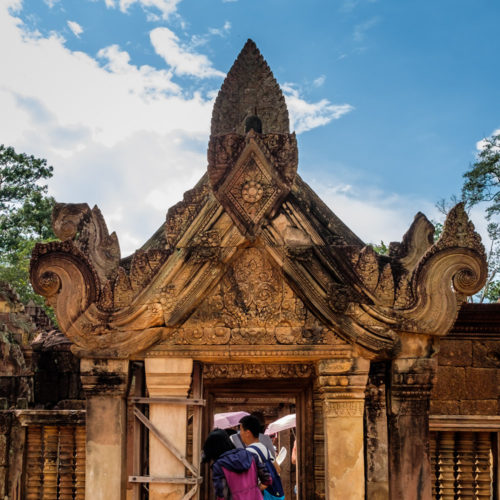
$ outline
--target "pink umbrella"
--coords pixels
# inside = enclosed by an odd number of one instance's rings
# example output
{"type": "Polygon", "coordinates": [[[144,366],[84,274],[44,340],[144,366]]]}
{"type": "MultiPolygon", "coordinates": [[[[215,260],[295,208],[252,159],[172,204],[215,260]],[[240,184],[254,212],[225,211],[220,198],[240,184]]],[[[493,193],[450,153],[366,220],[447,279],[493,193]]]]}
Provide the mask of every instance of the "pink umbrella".
{"type": "Polygon", "coordinates": [[[283,417],[269,424],[266,430],[265,429],[265,434],[270,435],[278,432],[296,427],[296,414],[291,414],[283,417]]]}
{"type": "Polygon", "coordinates": [[[249,413],[244,411],[239,411],[235,412],[230,412],[214,414],[214,423],[213,427],[216,428],[224,429],[236,426],[238,425],[241,418],[245,416],[249,415],[249,413]]]}

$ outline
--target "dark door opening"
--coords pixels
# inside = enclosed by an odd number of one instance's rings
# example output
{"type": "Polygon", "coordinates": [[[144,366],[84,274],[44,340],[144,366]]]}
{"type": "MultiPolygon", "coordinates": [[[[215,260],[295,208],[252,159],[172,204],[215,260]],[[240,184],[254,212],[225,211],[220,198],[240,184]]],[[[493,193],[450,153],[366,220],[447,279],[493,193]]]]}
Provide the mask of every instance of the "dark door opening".
{"type": "MultiPolygon", "coordinates": [[[[204,380],[204,394],[207,404],[203,420],[202,443],[213,427],[213,416],[217,413],[237,411],[259,411],[263,413],[267,424],[285,415],[297,413],[297,425],[294,430],[279,432],[276,442],[278,451],[284,446],[287,450],[287,456],[281,466],[281,477],[285,491],[285,499],[302,499],[313,498],[313,460],[312,444],[313,440],[312,417],[312,393],[310,380],[258,379],[235,380],[221,379],[204,380]],[[291,453],[295,438],[298,441],[297,465],[291,464],[291,453]],[[292,491],[297,483],[297,495],[292,491]]],[[[214,500],[214,495],[209,465],[201,471],[204,478],[200,496],[200,500],[214,500]]]]}

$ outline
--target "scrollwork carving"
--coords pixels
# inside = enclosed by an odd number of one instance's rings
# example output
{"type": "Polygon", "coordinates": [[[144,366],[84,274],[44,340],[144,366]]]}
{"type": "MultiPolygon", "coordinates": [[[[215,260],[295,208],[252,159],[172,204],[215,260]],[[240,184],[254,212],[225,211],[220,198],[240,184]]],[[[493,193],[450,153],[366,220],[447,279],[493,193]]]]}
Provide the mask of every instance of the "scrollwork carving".
{"type": "Polygon", "coordinates": [[[52,216],[52,223],[54,232],[62,241],[73,240],[75,245],[92,263],[102,283],[116,275],[120,259],[120,250],[117,236],[114,232],[110,235],[103,217],[97,205],[91,210],[87,204],[67,204],[57,203],[54,208],[52,216]]]}
{"type": "Polygon", "coordinates": [[[364,413],[364,400],[337,401],[333,399],[334,400],[324,400],[324,415],[326,418],[339,417],[362,417],[364,413]]]}
{"type": "Polygon", "coordinates": [[[311,365],[307,364],[213,364],[204,364],[203,369],[203,376],[208,379],[225,378],[256,378],[260,379],[277,378],[310,378],[313,374],[313,369],[311,365]]]}

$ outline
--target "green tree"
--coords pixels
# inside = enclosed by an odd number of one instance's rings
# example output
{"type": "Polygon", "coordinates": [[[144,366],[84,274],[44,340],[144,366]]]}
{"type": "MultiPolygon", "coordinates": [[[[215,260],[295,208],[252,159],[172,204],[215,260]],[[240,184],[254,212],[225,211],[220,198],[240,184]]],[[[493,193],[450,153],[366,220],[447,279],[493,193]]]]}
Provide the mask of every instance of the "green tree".
{"type": "Polygon", "coordinates": [[[32,250],[36,242],[50,240],[55,238],[51,226],[51,213],[55,202],[53,198],[47,195],[47,186],[44,182],[53,176],[53,167],[47,165],[46,159],[40,159],[24,154],[16,153],[13,148],[0,145],[0,279],[7,282],[16,289],[22,300],[26,302],[31,299],[38,303],[43,304],[43,299],[34,293],[29,281],[29,263],[32,250]]]}
{"type": "Polygon", "coordinates": [[[484,139],[481,151],[479,153],[476,162],[475,161],[464,175],[465,180],[462,190],[462,197],[470,207],[483,202],[487,202],[486,211],[486,216],[488,220],[500,214],[500,134],[495,134],[488,138],[484,139]]]}
{"type": "Polygon", "coordinates": [[[500,133],[496,133],[484,140],[476,160],[464,174],[464,184],[462,188],[462,199],[466,202],[466,206],[470,208],[481,203],[485,203],[486,218],[489,222],[487,229],[490,241],[486,246],[489,272],[487,282],[481,294],[481,300],[497,301],[500,297],[500,224],[498,220],[500,213],[500,133]]]}

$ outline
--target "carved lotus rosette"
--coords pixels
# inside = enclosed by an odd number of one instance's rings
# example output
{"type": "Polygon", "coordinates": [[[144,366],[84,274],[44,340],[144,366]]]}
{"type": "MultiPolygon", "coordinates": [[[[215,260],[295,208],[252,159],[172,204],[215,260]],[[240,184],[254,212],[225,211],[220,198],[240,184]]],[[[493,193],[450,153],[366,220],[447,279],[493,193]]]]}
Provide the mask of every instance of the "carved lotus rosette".
{"type": "Polygon", "coordinates": [[[208,152],[208,172],[210,181],[216,197],[238,226],[243,234],[254,235],[258,230],[260,223],[265,217],[272,216],[291,189],[296,174],[298,154],[295,134],[276,134],[260,135],[251,130],[244,136],[232,134],[211,137],[208,152]]]}

